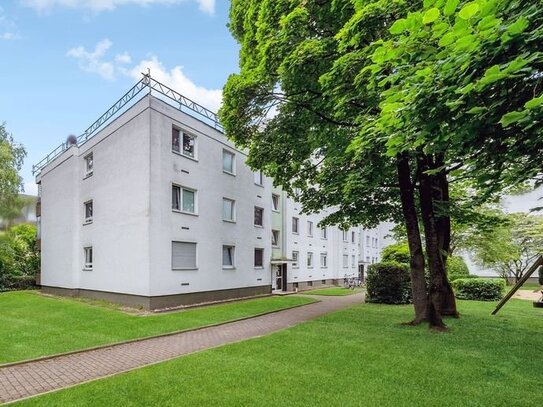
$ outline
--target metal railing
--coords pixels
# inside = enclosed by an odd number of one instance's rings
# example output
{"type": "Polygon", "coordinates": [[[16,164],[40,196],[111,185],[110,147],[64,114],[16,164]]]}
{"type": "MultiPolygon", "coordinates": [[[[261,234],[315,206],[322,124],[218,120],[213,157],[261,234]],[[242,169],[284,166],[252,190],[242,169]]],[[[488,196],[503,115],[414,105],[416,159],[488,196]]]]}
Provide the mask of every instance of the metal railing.
{"type": "MultiPolygon", "coordinates": [[[[139,81],[116,102],[101,116],[84,131],[84,133],[77,137],[77,146],[80,146],[93,137],[101,128],[121,111],[139,95],[143,89],[148,89],[149,95],[154,92],[164,96],[175,104],[169,103],[173,107],[188,114],[221,132],[224,131],[217,114],[154,79],[148,74],[142,74],[143,78],[139,81]]],[[[60,145],[39,162],[31,167],[33,175],[39,174],[43,168],[58,157],[72,145],[67,142],[60,145]]],[[[134,104],[138,101],[143,98],[139,98],[134,104]]]]}

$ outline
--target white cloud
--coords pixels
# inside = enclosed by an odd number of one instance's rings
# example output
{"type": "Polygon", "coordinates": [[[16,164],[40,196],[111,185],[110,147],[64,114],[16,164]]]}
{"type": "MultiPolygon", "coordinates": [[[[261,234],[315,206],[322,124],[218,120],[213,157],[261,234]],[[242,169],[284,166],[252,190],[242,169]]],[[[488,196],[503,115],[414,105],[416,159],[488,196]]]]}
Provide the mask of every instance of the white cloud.
{"type": "Polygon", "coordinates": [[[3,40],[15,40],[19,38],[20,37],[16,34],[11,32],[5,32],[1,34],[0,35],[0,39],[3,40]]]}
{"type": "Polygon", "coordinates": [[[126,52],[115,55],[112,59],[108,58],[107,54],[113,44],[109,39],[104,39],[97,44],[93,51],[87,51],[85,47],[79,46],[71,49],[67,52],[67,56],[74,58],[78,61],[80,68],[86,72],[95,73],[107,80],[113,80],[120,76],[126,76],[136,81],[140,81],[142,73],[146,73],[149,69],[153,78],[161,82],[212,111],[217,111],[222,103],[222,91],[218,89],[209,89],[198,85],[185,75],[182,65],[167,69],[156,56],[152,56],[133,65],[131,56],[126,52]]]}
{"type": "MultiPolygon", "coordinates": [[[[56,8],[86,9],[94,12],[109,11],[121,6],[129,5],[148,6],[155,4],[176,4],[189,1],[189,0],[21,0],[23,4],[40,12],[46,12],[56,8]]],[[[209,14],[213,14],[215,10],[215,0],[190,0],[197,3],[201,11],[209,14]]]]}
{"type": "Polygon", "coordinates": [[[88,72],[97,73],[105,79],[112,80],[115,78],[115,67],[112,62],[104,61],[103,58],[108,50],[112,45],[112,41],[105,39],[98,43],[92,52],[87,51],[82,45],[68,50],[67,56],[72,57],[78,60],[80,68],[88,72]]]}
{"type": "Polygon", "coordinates": [[[4,14],[4,10],[0,5],[0,40],[7,40],[5,41],[20,39],[19,35],[16,33],[17,29],[16,25],[13,21],[6,17],[5,12],[4,14]]]}

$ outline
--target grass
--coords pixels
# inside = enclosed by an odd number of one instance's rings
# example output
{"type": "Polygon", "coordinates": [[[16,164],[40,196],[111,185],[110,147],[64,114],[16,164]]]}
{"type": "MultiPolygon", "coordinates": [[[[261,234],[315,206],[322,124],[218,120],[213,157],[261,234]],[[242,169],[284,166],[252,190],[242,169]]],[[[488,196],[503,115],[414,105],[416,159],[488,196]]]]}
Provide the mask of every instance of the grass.
{"type": "Polygon", "coordinates": [[[114,308],[95,305],[67,298],[41,296],[38,292],[12,292],[0,294],[0,363],[10,362],[87,348],[136,338],[155,335],[237,319],[261,313],[314,302],[310,299],[297,296],[271,297],[235,302],[174,312],[144,316],[130,315],[114,308]]]}
{"type": "Polygon", "coordinates": [[[306,291],[302,292],[305,294],[312,295],[335,296],[342,296],[349,295],[360,292],[362,289],[356,289],[352,290],[347,288],[341,287],[332,287],[328,288],[318,289],[306,291]]]}
{"type": "MultiPolygon", "coordinates": [[[[541,285],[540,285],[536,283],[526,283],[520,288],[526,290],[531,290],[533,291],[541,289],[541,285]]],[[[511,287],[512,289],[512,286],[511,287]]]]}
{"type": "Polygon", "coordinates": [[[167,406],[188,405],[211,406],[439,406],[534,406],[543,404],[543,394],[540,390],[542,374],[539,352],[543,347],[543,312],[533,308],[529,301],[513,300],[496,316],[490,316],[494,303],[460,301],[461,319],[447,321],[451,329],[446,333],[433,333],[423,326],[413,328],[399,324],[412,316],[411,306],[359,305],[268,336],[237,343],[184,357],[24,401],[21,406],[130,406],[153,405],[167,406]]]}

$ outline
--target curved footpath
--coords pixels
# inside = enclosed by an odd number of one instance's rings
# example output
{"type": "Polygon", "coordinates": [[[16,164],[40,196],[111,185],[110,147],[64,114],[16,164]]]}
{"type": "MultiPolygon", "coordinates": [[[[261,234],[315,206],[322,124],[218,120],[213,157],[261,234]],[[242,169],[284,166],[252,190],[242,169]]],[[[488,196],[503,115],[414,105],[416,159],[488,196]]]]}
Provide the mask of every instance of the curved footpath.
{"type": "Polygon", "coordinates": [[[319,296],[320,302],[225,324],[164,336],[149,338],[122,344],[55,357],[43,360],[30,361],[10,366],[0,367],[0,403],[9,402],[87,382],[192,353],[247,339],[265,335],[294,326],[300,323],[364,301],[362,293],[345,296],[319,296]]]}

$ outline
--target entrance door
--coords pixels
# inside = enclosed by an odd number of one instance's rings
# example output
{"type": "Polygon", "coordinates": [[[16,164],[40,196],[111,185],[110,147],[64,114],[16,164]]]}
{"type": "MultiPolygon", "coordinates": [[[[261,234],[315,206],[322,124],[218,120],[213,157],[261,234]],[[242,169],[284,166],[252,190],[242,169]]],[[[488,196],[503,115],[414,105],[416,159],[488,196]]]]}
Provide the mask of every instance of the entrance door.
{"type": "Polygon", "coordinates": [[[359,267],[358,274],[359,274],[358,276],[360,280],[360,282],[363,282],[364,280],[364,266],[363,264],[359,264],[358,269],[359,267]]]}
{"type": "Polygon", "coordinates": [[[279,265],[274,265],[274,269],[275,287],[276,290],[287,291],[287,285],[286,268],[286,264],[281,264],[279,265]]]}

